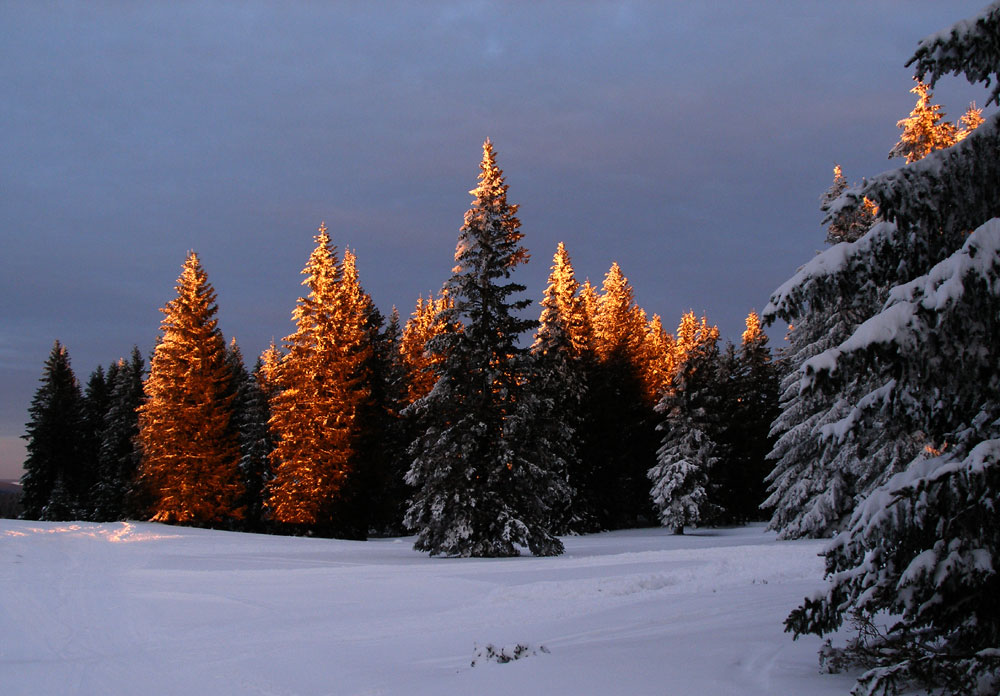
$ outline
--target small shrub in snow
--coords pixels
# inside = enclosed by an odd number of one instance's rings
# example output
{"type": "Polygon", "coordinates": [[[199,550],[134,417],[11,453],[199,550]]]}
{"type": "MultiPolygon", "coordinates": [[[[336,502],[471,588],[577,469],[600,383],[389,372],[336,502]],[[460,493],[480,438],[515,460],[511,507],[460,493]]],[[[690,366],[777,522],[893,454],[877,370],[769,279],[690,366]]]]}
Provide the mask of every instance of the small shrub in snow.
{"type": "Polygon", "coordinates": [[[484,646],[476,646],[471,666],[475,667],[478,663],[491,661],[500,664],[504,664],[527,657],[536,655],[540,652],[546,654],[551,653],[545,645],[539,645],[537,649],[528,644],[518,643],[514,645],[498,647],[490,643],[484,646]]]}

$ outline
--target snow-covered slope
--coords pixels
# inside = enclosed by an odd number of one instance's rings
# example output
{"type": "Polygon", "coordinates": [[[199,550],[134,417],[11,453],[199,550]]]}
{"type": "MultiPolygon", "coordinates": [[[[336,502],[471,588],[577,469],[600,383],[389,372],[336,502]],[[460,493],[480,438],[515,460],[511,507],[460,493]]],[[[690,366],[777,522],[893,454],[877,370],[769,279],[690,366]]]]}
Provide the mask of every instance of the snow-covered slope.
{"type": "Polygon", "coordinates": [[[793,642],[781,629],[786,613],[821,585],[821,541],[778,542],[761,528],[699,531],[679,538],[660,528],[566,538],[566,554],[557,558],[432,559],[411,550],[411,540],[347,541],[260,536],[146,524],[43,523],[0,520],[0,694],[21,694],[278,694],[598,694],[717,695],[846,694],[854,682],[850,676],[818,674],[815,638],[793,642]],[[530,648],[528,657],[504,664],[485,659],[486,645],[511,648],[520,643],[530,648]]]}

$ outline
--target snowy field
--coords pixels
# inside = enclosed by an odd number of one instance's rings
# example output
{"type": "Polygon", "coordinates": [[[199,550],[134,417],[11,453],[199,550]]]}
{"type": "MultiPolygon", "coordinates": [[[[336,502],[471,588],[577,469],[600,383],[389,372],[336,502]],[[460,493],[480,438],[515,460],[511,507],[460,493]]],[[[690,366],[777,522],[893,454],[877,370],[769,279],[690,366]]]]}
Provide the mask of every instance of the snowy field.
{"type": "Polygon", "coordinates": [[[854,682],[850,676],[819,674],[816,655],[820,640],[810,637],[793,642],[782,630],[783,617],[808,593],[822,585],[821,541],[777,542],[760,527],[704,531],[677,538],[661,528],[565,538],[567,553],[559,558],[433,559],[413,551],[407,538],[361,542],[247,535],[142,523],[79,524],[0,521],[0,694],[203,695],[549,694],[768,695],[847,694],[854,682]],[[520,642],[535,652],[505,665],[484,658],[486,645],[511,648],[520,642]]]}

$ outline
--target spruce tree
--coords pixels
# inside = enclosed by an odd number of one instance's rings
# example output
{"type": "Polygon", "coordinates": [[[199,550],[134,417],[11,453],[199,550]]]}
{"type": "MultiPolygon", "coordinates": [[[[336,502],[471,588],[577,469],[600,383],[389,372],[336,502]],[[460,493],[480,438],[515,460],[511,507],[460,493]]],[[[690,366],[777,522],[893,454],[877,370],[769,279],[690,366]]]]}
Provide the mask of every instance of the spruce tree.
{"type": "Polygon", "coordinates": [[[335,510],[354,465],[358,434],[357,409],[370,397],[364,372],[370,349],[365,336],[365,300],[359,284],[353,254],[346,253],[343,265],[339,262],[324,223],[315,238],[316,245],[302,273],[309,296],[299,299],[293,315],[297,330],[285,339],[287,351],[276,376],[278,390],[271,400],[271,429],[277,441],[271,456],[273,474],[267,505],[271,519],[289,529],[326,534],[336,533],[335,525],[349,522],[335,519],[335,510]]]}
{"type": "Polygon", "coordinates": [[[243,515],[237,507],[242,488],[238,473],[239,451],[231,424],[232,414],[231,371],[226,359],[226,346],[216,320],[216,295],[196,254],[189,252],[176,286],[177,296],[161,310],[165,314],[144,387],[145,401],[139,408],[142,481],[151,502],[149,513],[154,521],[208,525],[230,521],[243,515]]]}
{"type": "Polygon", "coordinates": [[[658,403],[669,386],[676,369],[676,358],[675,341],[673,335],[664,330],[660,316],[655,314],[647,325],[642,351],[642,359],[646,397],[651,403],[658,403]]]}
{"type": "Polygon", "coordinates": [[[83,395],[81,419],[81,476],[75,493],[78,503],[77,507],[81,518],[92,520],[96,512],[96,502],[90,493],[100,478],[100,448],[105,422],[106,414],[110,405],[110,392],[113,385],[109,380],[100,364],[89,377],[83,395]]]}
{"type": "Polygon", "coordinates": [[[932,95],[929,84],[919,81],[910,91],[918,96],[917,103],[908,117],[899,121],[897,125],[902,131],[899,142],[890,151],[889,158],[904,157],[907,163],[918,161],[933,151],[952,146],[957,140],[957,130],[953,124],[943,120],[944,114],[940,105],[931,103],[932,95]]]}
{"type": "Polygon", "coordinates": [[[400,339],[399,352],[405,373],[407,403],[411,404],[429,393],[437,379],[437,368],[444,357],[427,348],[428,341],[445,330],[444,316],[443,312],[453,305],[446,294],[440,294],[436,299],[429,294],[427,300],[418,297],[414,311],[406,323],[400,339]]]}
{"type": "Polygon", "coordinates": [[[246,386],[240,431],[240,445],[241,457],[239,466],[244,485],[245,525],[251,531],[264,529],[266,517],[265,504],[268,484],[271,478],[270,459],[274,444],[269,424],[270,416],[269,402],[275,390],[268,376],[269,367],[267,361],[281,359],[271,357],[270,351],[277,351],[272,344],[256,362],[246,386]]]}
{"type": "Polygon", "coordinates": [[[246,369],[241,351],[234,337],[227,348],[227,360],[231,373],[230,392],[233,399],[233,414],[230,430],[238,444],[240,453],[239,468],[243,489],[239,506],[244,510],[243,527],[251,532],[262,528],[264,516],[263,504],[266,483],[270,479],[268,461],[272,449],[268,424],[270,416],[267,394],[263,391],[260,376],[262,362],[259,357],[252,373],[246,369]]]}
{"type": "Polygon", "coordinates": [[[372,396],[370,403],[371,414],[365,425],[368,455],[376,459],[376,466],[370,468],[367,486],[366,504],[369,510],[369,528],[375,535],[394,536],[406,533],[403,523],[409,490],[405,483],[405,475],[410,465],[406,450],[413,437],[409,437],[401,411],[408,404],[406,371],[401,350],[402,330],[398,312],[394,307],[389,319],[381,331],[375,317],[379,313],[375,309],[368,325],[373,347],[370,365],[372,396]]]}
{"type": "Polygon", "coordinates": [[[542,310],[531,351],[532,370],[529,390],[538,403],[537,421],[534,425],[551,450],[561,460],[557,468],[563,472],[573,493],[573,500],[568,500],[565,509],[553,510],[552,528],[561,532],[583,532],[593,530],[596,524],[592,511],[592,502],[580,496],[582,492],[590,493],[586,484],[592,478],[577,450],[578,433],[583,421],[583,405],[587,395],[587,380],[592,367],[587,358],[589,346],[585,343],[584,322],[577,293],[579,286],[576,280],[569,255],[561,241],[556,251],[542,302],[542,310]]]}
{"type": "Polygon", "coordinates": [[[72,370],[67,349],[57,339],[44,364],[40,386],[33,397],[29,410],[30,419],[26,426],[24,438],[27,442],[24,472],[21,478],[23,517],[27,519],[70,519],[76,507],[71,487],[79,478],[78,469],[81,457],[82,397],[79,384],[72,370]]]}
{"type": "MultiPolygon", "coordinates": [[[[690,337],[686,352],[670,387],[655,409],[664,417],[658,429],[664,434],[655,465],[648,469],[647,475],[652,484],[649,494],[662,524],[673,529],[675,534],[684,534],[684,528],[712,517],[716,510],[709,498],[709,475],[717,460],[718,434],[720,427],[719,370],[718,329],[706,327],[705,331],[690,337]]],[[[688,313],[682,321],[682,329],[695,324],[693,313],[688,313]]],[[[687,337],[687,332],[679,328],[678,335],[687,337]]]]}
{"type": "Polygon", "coordinates": [[[722,400],[718,458],[712,477],[712,501],[721,508],[720,522],[732,524],[761,518],[760,505],[766,497],[766,478],[772,466],[767,457],[775,442],[770,435],[771,423],[778,415],[778,375],[759,316],[755,311],[746,317],[746,329],[742,335],[740,347],[737,351],[730,345],[722,359],[719,386],[722,400]]]}
{"type": "MultiPolygon", "coordinates": [[[[918,685],[951,694],[996,693],[1000,685],[1000,581],[995,560],[1000,552],[996,511],[1000,502],[1000,384],[998,380],[1000,244],[1000,123],[995,115],[956,145],[869,180],[861,190],[844,192],[836,206],[857,206],[864,195],[877,203],[884,220],[855,243],[826,252],[805,267],[772,298],[774,314],[783,315],[796,305],[841,303],[865,283],[886,289],[886,301],[869,314],[846,340],[806,361],[802,370],[803,387],[829,393],[848,405],[848,415],[829,428],[830,441],[864,447],[866,461],[881,465],[883,483],[867,490],[842,531],[825,550],[829,586],[791,613],[785,628],[796,633],[831,634],[848,619],[862,630],[845,648],[826,647],[823,656],[829,669],[857,663],[865,668],[854,693],[883,695],[918,685]]],[[[996,38],[1000,33],[1000,2],[973,17],[922,41],[914,57],[918,79],[954,72],[988,83],[1000,77],[996,38]]]]}
{"type": "MultiPolygon", "coordinates": [[[[864,198],[863,205],[855,208],[840,210],[832,214],[827,228],[828,232],[826,242],[830,244],[855,241],[870,229],[876,221],[877,209],[873,202],[864,198]]],[[[830,206],[849,186],[839,164],[834,166],[834,180],[830,187],[821,197],[821,204],[820,209],[825,213],[830,211],[830,206]]]]}
{"type": "MultiPolygon", "coordinates": [[[[834,425],[849,414],[847,402],[821,390],[802,387],[801,368],[810,358],[838,345],[885,300],[886,291],[873,284],[860,284],[854,292],[833,303],[823,301],[788,305],[784,317],[790,323],[779,381],[779,413],[772,423],[773,446],[768,458],[775,462],[767,477],[768,495],[760,508],[772,511],[769,528],[778,531],[779,538],[826,537],[842,525],[854,506],[856,488],[871,485],[866,479],[859,482],[858,449],[830,441],[829,434],[834,425]]],[[[828,244],[859,241],[879,220],[873,200],[861,195],[857,205],[842,206],[842,196],[858,190],[849,186],[837,166],[834,184],[821,198],[821,209],[826,215],[828,244]]],[[[770,304],[763,317],[770,323],[775,320],[770,304]]]]}
{"type": "Polygon", "coordinates": [[[559,461],[531,429],[537,403],[525,390],[525,350],[518,345],[519,336],[537,323],[518,316],[531,302],[516,296],[526,288],[510,280],[513,271],[528,259],[515,205],[507,202],[507,187],[490,141],[486,140],[472,206],[466,214],[456,249],[454,273],[445,286],[454,305],[443,312],[446,329],[428,346],[445,357],[438,367],[439,379],[430,393],[409,407],[423,431],[411,447],[413,462],[406,479],[415,491],[404,522],[417,534],[415,548],[435,555],[474,556],[512,556],[524,545],[538,555],[560,554],[563,545],[547,526],[553,511],[564,505],[569,490],[553,468],[559,461]]]}
{"type": "Polygon", "coordinates": [[[605,276],[593,316],[593,347],[596,360],[589,383],[583,447],[593,477],[589,483],[599,525],[604,528],[623,528],[651,522],[654,514],[649,502],[646,471],[655,461],[656,445],[654,403],[646,386],[646,363],[644,351],[646,345],[647,321],[645,314],[635,301],[634,289],[615,262],[605,276]]]}
{"type": "Polygon", "coordinates": [[[108,407],[101,436],[99,459],[100,474],[91,491],[91,496],[94,502],[94,519],[100,521],[114,521],[137,515],[146,507],[137,484],[137,476],[141,455],[138,444],[139,422],[138,409],[144,401],[143,385],[145,374],[145,361],[138,347],[133,347],[129,360],[121,359],[112,365],[108,371],[110,390],[108,407]]]}

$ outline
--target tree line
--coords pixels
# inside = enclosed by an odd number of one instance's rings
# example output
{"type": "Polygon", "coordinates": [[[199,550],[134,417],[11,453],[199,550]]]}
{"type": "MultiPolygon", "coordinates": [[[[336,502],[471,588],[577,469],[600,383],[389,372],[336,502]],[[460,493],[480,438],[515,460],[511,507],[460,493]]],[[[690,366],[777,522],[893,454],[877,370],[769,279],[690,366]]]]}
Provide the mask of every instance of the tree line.
{"type": "Polygon", "coordinates": [[[28,518],[108,520],[134,518],[246,530],[358,538],[415,531],[418,548],[447,555],[510,555],[525,547],[538,554],[559,552],[558,535],[664,522],[680,533],[686,525],[735,523],[761,518],[770,422],[777,409],[777,370],[756,312],[750,314],[740,346],[720,346],[718,329],[689,311],[672,334],[637,304],[633,287],[616,263],[598,286],[578,281],[564,243],[556,249],[538,321],[523,317],[532,303],[511,273],[529,259],[504,176],[489,140],[484,145],[479,182],[458,240],[455,271],[438,293],[419,298],[405,325],[395,310],[386,319],[360,284],[356,257],[349,249],[340,254],[323,224],[303,271],[305,291],[292,312],[294,331],[278,346],[271,344],[249,370],[234,339],[227,344],[218,328],[216,296],[196,253],[188,253],[147,368],[140,350],[93,372],[81,391],[62,343],[54,344],[29,413],[23,503],[28,518]]]}

